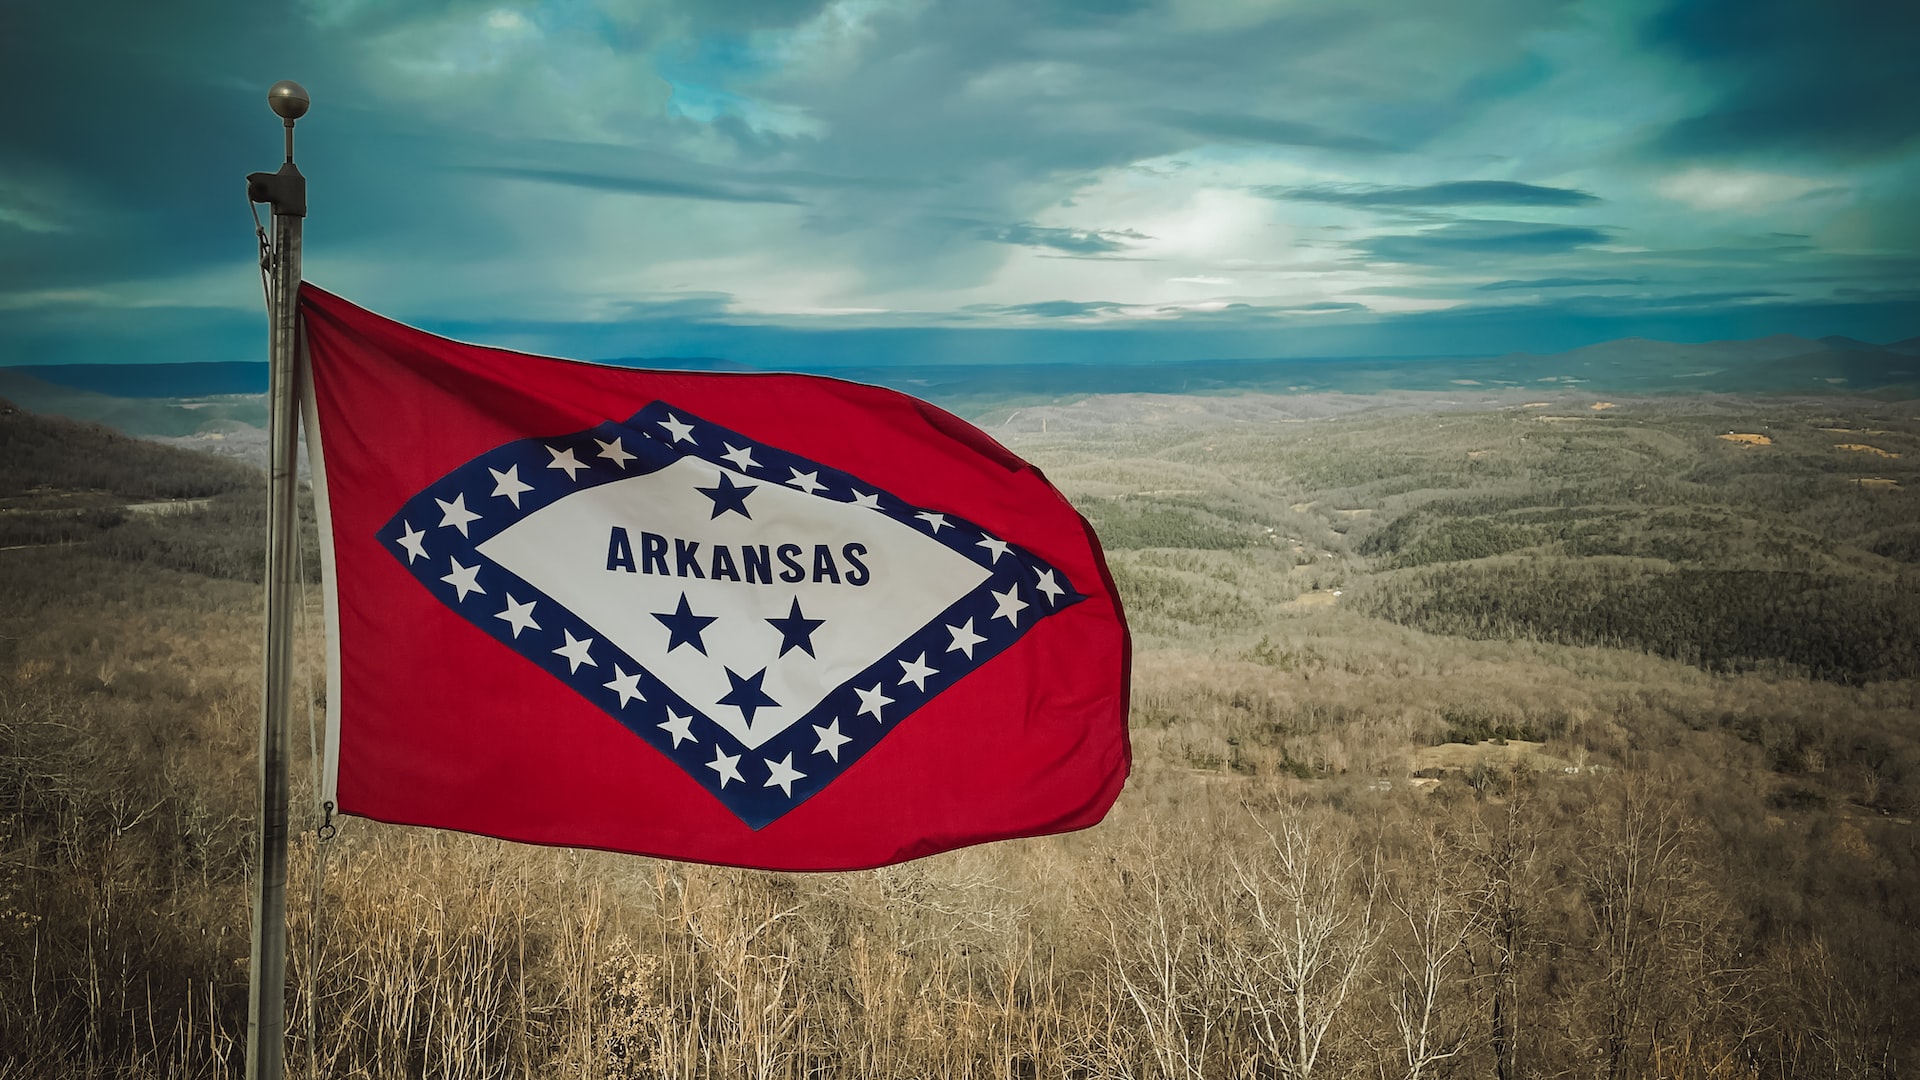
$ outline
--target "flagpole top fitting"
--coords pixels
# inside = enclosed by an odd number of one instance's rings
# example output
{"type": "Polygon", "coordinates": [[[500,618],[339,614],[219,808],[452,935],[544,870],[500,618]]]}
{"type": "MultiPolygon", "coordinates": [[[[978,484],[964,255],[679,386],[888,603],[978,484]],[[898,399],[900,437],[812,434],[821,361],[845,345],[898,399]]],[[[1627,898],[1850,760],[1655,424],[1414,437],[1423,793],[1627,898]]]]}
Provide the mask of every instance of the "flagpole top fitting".
{"type": "Polygon", "coordinates": [[[294,122],[308,112],[311,102],[308,92],[298,82],[283,80],[276,83],[269,89],[267,97],[270,108],[283,119],[285,156],[281,168],[275,173],[258,172],[247,175],[248,193],[251,202],[272,203],[274,216],[305,217],[307,212],[305,180],[294,163],[294,122]]]}
{"type": "Polygon", "coordinates": [[[283,80],[274,84],[270,89],[267,96],[270,107],[291,126],[292,122],[305,115],[311,104],[310,95],[300,84],[291,80],[283,80]]]}

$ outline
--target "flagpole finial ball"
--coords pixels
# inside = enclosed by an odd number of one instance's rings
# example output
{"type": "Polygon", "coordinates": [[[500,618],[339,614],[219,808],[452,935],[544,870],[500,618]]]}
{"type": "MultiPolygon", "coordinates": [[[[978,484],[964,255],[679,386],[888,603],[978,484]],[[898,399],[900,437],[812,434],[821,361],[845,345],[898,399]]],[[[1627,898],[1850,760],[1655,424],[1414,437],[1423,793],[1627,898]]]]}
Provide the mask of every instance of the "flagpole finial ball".
{"type": "Polygon", "coordinates": [[[270,107],[278,115],[288,121],[298,120],[308,111],[311,101],[309,94],[299,83],[289,80],[283,80],[274,84],[270,89],[267,96],[270,107]]]}

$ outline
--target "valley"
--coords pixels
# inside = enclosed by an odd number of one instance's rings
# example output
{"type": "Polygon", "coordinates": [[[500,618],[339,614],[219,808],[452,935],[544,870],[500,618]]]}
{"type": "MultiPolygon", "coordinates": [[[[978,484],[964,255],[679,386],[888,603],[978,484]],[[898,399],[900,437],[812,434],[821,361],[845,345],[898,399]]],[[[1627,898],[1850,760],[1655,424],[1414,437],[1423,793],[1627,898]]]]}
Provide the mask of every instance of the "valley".
{"type": "MultiPolygon", "coordinates": [[[[995,437],[1042,468],[1098,529],[1134,629],[1134,774],[1109,820],[1084,833],[1004,843],[862,874],[779,875],[531,847],[350,819],[317,846],[308,761],[297,759],[291,1029],[296,1069],[371,1076],[556,1071],[585,1075],[1230,1076],[1294,1067],[1290,1015],[1324,1025],[1316,1076],[1403,1074],[1419,1045],[1462,1074],[1884,1076],[1920,1068],[1910,1017],[1920,1002],[1920,512],[1920,409],[1911,400],[1526,393],[1118,395],[995,406],[980,414],[995,437]],[[1279,926],[1297,914],[1321,929],[1311,958],[1279,926]]],[[[0,1040],[22,1069],[89,1075],[220,1074],[244,1043],[245,871],[258,692],[260,477],[240,464],[17,411],[0,419],[0,791],[0,1040]]],[[[319,712],[318,588],[310,557],[300,677],[319,712]]]]}

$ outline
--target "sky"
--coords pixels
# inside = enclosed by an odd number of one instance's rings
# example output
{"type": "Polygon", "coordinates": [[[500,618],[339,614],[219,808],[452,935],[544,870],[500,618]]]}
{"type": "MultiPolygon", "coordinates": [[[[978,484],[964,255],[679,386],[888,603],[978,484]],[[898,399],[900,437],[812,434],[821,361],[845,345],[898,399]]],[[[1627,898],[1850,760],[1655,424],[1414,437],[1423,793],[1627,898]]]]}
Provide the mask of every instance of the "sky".
{"type": "Polygon", "coordinates": [[[1625,336],[1696,342],[1790,333],[1890,341],[1920,334],[1920,79],[1911,73],[1920,6],[1875,0],[1117,0],[290,0],[249,3],[15,3],[0,18],[0,153],[0,364],[262,360],[267,339],[243,175],[279,165],[281,131],[264,98],[275,79],[300,80],[315,102],[297,129],[297,160],[310,181],[304,277],[369,309],[465,340],[579,358],[712,356],[760,367],[1063,360],[1093,363],[1276,357],[1542,354],[1625,336]]]}

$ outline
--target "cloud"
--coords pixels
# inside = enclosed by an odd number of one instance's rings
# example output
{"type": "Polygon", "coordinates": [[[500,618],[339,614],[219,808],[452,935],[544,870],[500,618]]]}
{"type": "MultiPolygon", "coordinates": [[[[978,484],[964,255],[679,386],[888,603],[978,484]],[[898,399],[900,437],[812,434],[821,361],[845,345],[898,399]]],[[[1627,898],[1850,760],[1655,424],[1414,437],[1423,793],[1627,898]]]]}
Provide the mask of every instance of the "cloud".
{"type": "Polygon", "coordinates": [[[1000,314],[1036,316],[1046,318],[1069,318],[1118,313],[1124,309],[1125,305],[1107,301],[1083,302],[1059,300],[1012,305],[983,305],[981,309],[1000,314]]]}
{"type": "Polygon", "coordinates": [[[625,176],[571,170],[506,166],[455,166],[456,171],[636,195],[741,203],[800,204],[800,200],[787,193],[771,189],[748,189],[719,184],[651,177],[625,176]]]}
{"type": "Polygon", "coordinates": [[[1662,178],[1654,187],[1661,196],[1703,210],[1757,210],[1817,194],[1834,192],[1840,189],[1822,181],[1786,174],[1754,171],[1693,168],[1662,178]]]}
{"type": "MultiPolygon", "coordinates": [[[[290,5],[96,3],[20,5],[0,43],[0,93],[46,105],[0,115],[0,295],[170,298],[240,311],[259,302],[251,239],[237,178],[278,161],[279,128],[259,98],[268,82],[292,74],[315,91],[315,112],[300,124],[301,162],[313,178],[308,273],[400,317],[551,320],[511,331],[571,356],[798,341],[861,321],[832,313],[881,308],[861,325],[991,328],[997,321],[1058,335],[1136,325],[1162,335],[1245,331],[1238,355],[1274,348],[1272,327],[1290,318],[1322,344],[1370,348],[1424,326],[1386,313],[1445,304],[1527,308],[1527,332],[1562,338],[1599,326],[1572,294],[1625,293],[1608,327],[1769,326],[1794,302],[1760,290],[1909,289],[1919,283],[1920,108],[1902,80],[1919,11],[1868,0],[1657,0],[1619,12],[1591,0],[1354,0],[1334,6],[1247,0],[979,0],[944,4],[913,0],[299,0],[290,5]],[[139,113],[102,140],[99,118],[127,116],[124,86],[140,86],[139,113]],[[1179,306],[1229,290],[1248,307],[1179,306]],[[1312,307],[1366,297],[1377,314],[1312,307]],[[1375,336],[1335,338],[1332,326],[1366,324],[1375,336]],[[102,48],[100,25],[138,47],[102,48]],[[1685,311],[1654,306],[1685,288],[1685,311]]],[[[156,319],[143,337],[53,314],[0,321],[0,364],[42,347],[62,356],[258,351],[257,319],[238,319],[221,346],[156,319]]],[[[858,337],[863,351],[936,340],[957,356],[993,338],[858,337]]],[[[1855,308],[1836,312],[1835,330],[1862,336],[1855,308]]]]}
{"type": "Polygon", "coordinates": [[[1495,205],[1554,207],[1583,206],[1601,201],[1597,196],[1576,189],[1549,187],[1511,181],[1451,181],[1415,186],[1387,186],[1352,183],[1294,187],[1266,186],[1256,189],[1265,197],[1284,200],[1317,202],[1368,208],[1400,208],[1495,205]]]}
{"type": "Polygon", "coordinates": [[[80,216],[78,207],[70,205],[56,194],[59,185],[49,177],[40,177],[30,181],[24,177],[0,171],[0,224],[28,233],[42,234],[70,232],[74,218],[80,216]]]}
{"type": "Polygon", "coordinates": [[[1713,307],[1755,300],[1781,298],[1789,295],[1769,288],[1746,290],[1673,294],[1656,298],[1636,299],[1634,303],[1650,307],[1684,308],[1713,307]]]}
{"type": "Polygon", "coordinates": [[[1714,91],[1702,109],[1670,125],[1657,141],[1660,151],[1681,154],[1740,154],[1752,151],[1810,151],[1847,158],[1886,158],[1913,146],[1920,131],[1920,94],[1912,93],[1913,42],[1920,39],[1920,6],[1883,0],[1833,0],[1815,5],[1799,0],[1673,0],[1642,30],[1647,41],[1686,61],[1714,91]]]}
{"type": "Polygon", "coordinates": [[[1365,305],[1355,302],[1322,301],[1288,307],[1274,309],[1277,313],[1314,315],[1349,312],[1364,312],[1369,310],[1365,305]]]}
{"type": "Polygon", "coordinates": [[[1047,248],[1075,255],[1104,255],[1128,250],[1131,241],[1152,239],[1133,230],[1080,230],[1020,223],[1008,225],[982,224],[976,231],[981,238],[1004,244],[1047,248]]]}
{"type": "Polygon", "coordinates": [[[682,293],[655,299],[638,299],[624,301],[615,307],[613,321],[670,320],[711,321],[723,318],[729,314],[735,299],[731,294],[723,292],[682,293]]]}
{"type": "Polygon", "coordinates": [[[1497,291],[1515,289],[1541,289],[1616,286],[1645,284],[1646,278],[1596,278],[1552,277],[1532,280],[1501,280],[1477,286],[1478,291],[1497,291]]]}
{"type": "Polygon", "coordinates": [[[1159,109],[1148,112],[1149,118],[1186,132],[1223,140],[1318,148],[1368,154],[1391,152],[1396,148],[1378,139],[1331,130],[1300,122],[1234,113],[1159,109]]]}
{"type": "Polygon", "coordinates": [[[1237,302],[1213,301],[1173,303],[1124,303],[1112,301],[1085,301],[1052,300],[1010,305],[983,304],[971,305],[965,310],[974,315],[1018,316],[1108,322],[1124,322],[1137,325],[1170,324],[1184,322],[1217,326],[1268,324],[1275,315],[1318,314],[1366,310],[1363,305],[1343,302],[1319,302],[1290,306],[1268,306],[1237,302]]]}
{"type": "Polygon", "coordinates": [[[1420,233],[1376,236],[1359,241],[1354,245],[1363,252],[1389,261],[1412,263],[1452,263],[1471,256],[1533,256],[1557,254],[1609,242],[1608,233],[1596,228],[1494,220],[1472,220],[1456,222],[1420,233]]]}

